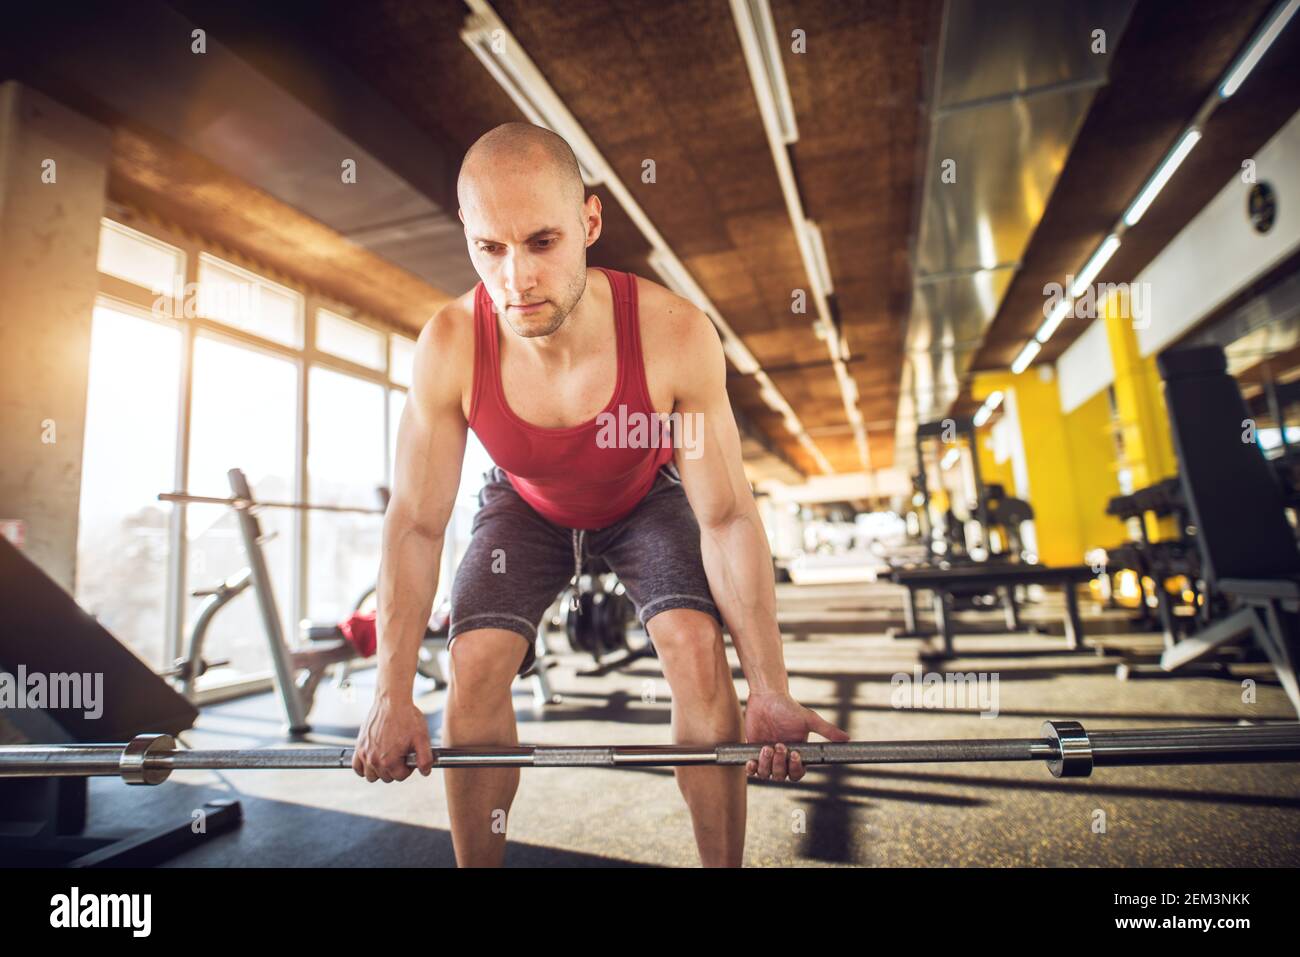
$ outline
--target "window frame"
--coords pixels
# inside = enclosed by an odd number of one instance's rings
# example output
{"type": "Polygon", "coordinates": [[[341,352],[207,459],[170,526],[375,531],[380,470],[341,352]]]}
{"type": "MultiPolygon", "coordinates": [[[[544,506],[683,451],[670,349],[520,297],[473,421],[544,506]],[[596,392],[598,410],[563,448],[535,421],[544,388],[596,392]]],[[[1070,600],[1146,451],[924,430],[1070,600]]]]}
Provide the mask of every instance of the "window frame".
{"type": "MultiPolygon", "coordinates": [[[[298,382],[295,416],[295,499],[311,502],[310,476],[307,469],[310,368],[317,366],[382,386],[386,391],[383,411],[385,483],[392,484],[392,466],[387,452],[396,429],[387,392],[409,393],[409,386],[392,380],[392,335],[416,342],[417,335],[375,318],[300,281],[219,244],[160,223],[133,208],[112,204],[101,219],[101,229],[121,228],[180,251],[185,288],[160,294],[110,273],[97,272],[96,303],[178,328],[182,335],[173,490],[185,491],[190,462],[195,340],[201,335],[292,361],[297,366],[298,382]],[[211,318],[183,314],[188,291],[197,297],[199,265],[206,258],[298,295],[301,301],[302,344],[299,348],[211,318]],[[318,313],[323,310],[384,335],[384,367],[380,371],[316,348],[318,313]]],[[[170,516],[164,648],[169,661],[152,663],[161,671],[183,655],[187,643],[186,596],[189,590],[185,508],[173,508],[170,516]]],[[[299,622],[306,606],[310,553],[305,512],[294,510],[291,553],[293,594],[288,597],[289,621],[299,622]]],[[[273,687],[273,671],[268,671],[204,689],[195,696],[201,704],[273,687]]]]}

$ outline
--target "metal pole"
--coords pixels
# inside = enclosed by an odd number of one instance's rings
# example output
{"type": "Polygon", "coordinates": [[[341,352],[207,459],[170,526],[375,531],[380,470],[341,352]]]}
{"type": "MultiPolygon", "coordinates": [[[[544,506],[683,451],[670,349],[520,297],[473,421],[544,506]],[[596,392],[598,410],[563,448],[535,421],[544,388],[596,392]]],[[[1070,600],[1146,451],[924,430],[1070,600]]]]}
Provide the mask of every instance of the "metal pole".
{"type": "MultiPolygon", "coordinates": [[[[1074,721],[1047,721],[1039,738],[790,743],[788,748],[799,751],[804,765],[999,762],[1044,761],[1056,777],[1088,776],[1094,766],[1121,766],[1289,762],[1300,761],[1300,723],[1262,726],[1086,731],[1074,721]]],[[[0,777],[121,776],[130,783],[158,784],[175,770],[278,769],[351,769],[354,752],[352,747],[327,747],[233,750],[179,750],[170,735],[141,735],[126,744],[28,745],[0,747],[0,777]]],[[[652,767],[698,765],[741,765],[758,758],[761,745],[727,744],[715,746],[527,746],[496,748],[433,748],[435,768],[490,767],[652,767]]],[[[407,766],[416,766],[415,755],[407,755],[407,766]]]]}
{"type": "Polygon", "coordinates": [[[285,502],[253,500],[249,497],[225,497],[205,496],[176,492],[163,492],[157,496],[160,501],[193,504],[211,504],[227,506],[240,510],[268,508],[288,509],[304,511],[320,511],[383,515],[384,509],[355,506],[345,506],[296,502],[285,502]]]}
{"type": "MultiPolygon", "coordinates": [[[[290,733],[301,734],[311,730],[307,718],[307,708],[299,692],[291,655],[285,639],[270,573],[262,548],[262,533],[258,519],[249,509],[237,509],[235,513],[243,540],[253,587],[264,629],[269,641],[269,648],[278,688],[284,704],[290,733]]],[[[230,469],[227,475],[235,496],[251,501],[251,491],[244,473],[239,469],[230,469]]]]}

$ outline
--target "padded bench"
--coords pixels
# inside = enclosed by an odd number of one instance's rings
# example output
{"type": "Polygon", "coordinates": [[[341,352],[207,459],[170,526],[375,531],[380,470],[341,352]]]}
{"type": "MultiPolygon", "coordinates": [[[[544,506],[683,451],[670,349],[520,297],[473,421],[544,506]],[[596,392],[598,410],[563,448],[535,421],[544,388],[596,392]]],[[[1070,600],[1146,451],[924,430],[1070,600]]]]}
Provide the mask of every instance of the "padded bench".
{"type": "Polygon", "coordinates": [[[1023,630],[1018,614],[1014,591],[1018,585],[1037,585],[1063,588],[1067,612],[1064,621],[1067,649],[1080,651],[1083,634],[1075,587],[1096,577],[1089,566],[1052,566],[990,562],[946,568],[925,567],[895,569],[891,576],[894,582],[907,588],[908,596],[905,611],[908,634],[916,636],[916,594],[923,589],[931,592],[937,630],[943,639],[943,657],[953,657],[953,638],[956,632],[955,622],[949,608],[953,593],[968,593],[973,590],[1003,591],[1008,631],[1023,630]]]}

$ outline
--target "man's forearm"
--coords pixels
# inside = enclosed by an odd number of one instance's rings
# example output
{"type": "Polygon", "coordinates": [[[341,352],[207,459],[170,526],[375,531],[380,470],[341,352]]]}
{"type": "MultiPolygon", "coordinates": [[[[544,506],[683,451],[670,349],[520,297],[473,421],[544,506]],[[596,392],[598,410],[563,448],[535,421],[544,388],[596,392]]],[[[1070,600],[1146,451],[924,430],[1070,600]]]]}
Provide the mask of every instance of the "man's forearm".
{"type": "Polygon", "coordinates": [[[775,616],[775,584],[769,545],[756,510],[751,508],[725,523],[702,527],[701,543],[703,562],[713,596],[728,627],[751,692],[788,692],[788,681],[780,635],[775,616]]]}
{"type": "Polygon", "coordinates": [[[411,696],[417,667],[419,647],[424,637],[438,583],[444,535],[431,536],[413,528],[386,530],[377,591],[378,612],[377,695],[402,697],[411,696]]]}

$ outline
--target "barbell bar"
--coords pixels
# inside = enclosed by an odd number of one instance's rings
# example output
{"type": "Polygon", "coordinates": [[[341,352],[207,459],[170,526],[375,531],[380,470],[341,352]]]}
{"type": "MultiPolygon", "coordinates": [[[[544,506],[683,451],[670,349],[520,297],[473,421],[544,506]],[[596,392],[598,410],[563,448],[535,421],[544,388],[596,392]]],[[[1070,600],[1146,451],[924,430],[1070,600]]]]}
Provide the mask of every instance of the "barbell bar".
{"type": "Polygon", "coordinates": [[[266,508],[381,515],[385,514],[385,510],[371,507],[292,502],[266,501],[256,500],[240,497],[226,497],[206,496],[175,492],[158,493],[157,500],[185,504],[210,504],[226,506],[239,510],[266,508]]]}
{"type": "MultiPolygon", "coordinates": [[[[1045,761],[1054,777],[1089,777],[1094,766],[1124,766],[1286,762],[1300,761],[1300,723],[1248,726],[1086,731],[1079,722],[1064,720],[1044,721],[1040,738],[816,742],[789,743],[786,747],[799,752],[804,765],[1045,761]]],[[[0,747],[0,777],[119,776],[129,784],[154,785],[164,782],[174,770],[285,769],[351,769],[354,753],[352,747],[336,747],[211,750],[178,749],[173,735],[144,733],[124,744],[22,745],[0,747]]],[[[758,759],[761,745],[726,744],[715,746],[537,746],[432,749],[434,767],[604,767],[611,768],[706,765],[732,766],[758,759]]],[[[416,767],[416,755],[409,754],[406,765],[416,767]]]]}

